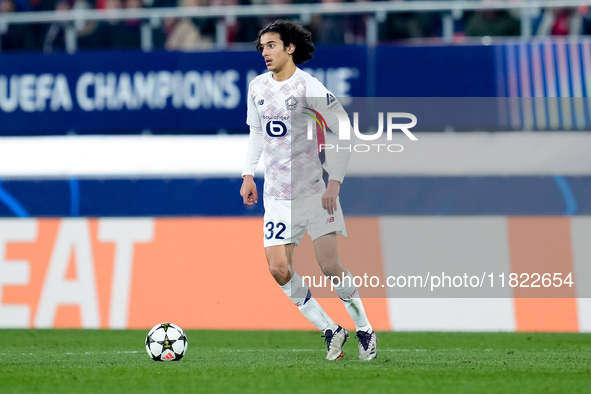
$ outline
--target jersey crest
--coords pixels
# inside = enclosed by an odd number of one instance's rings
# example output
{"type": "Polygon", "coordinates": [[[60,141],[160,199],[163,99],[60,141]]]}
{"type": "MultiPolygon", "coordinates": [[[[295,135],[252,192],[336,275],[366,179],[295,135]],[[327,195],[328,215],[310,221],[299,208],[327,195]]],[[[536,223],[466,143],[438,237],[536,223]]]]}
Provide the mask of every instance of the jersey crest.
{"type": "Polygon", "coordinates": [[[291,111],[296,110],[299,102],[293,95],[291,96],[285,100],[286,108],[286,109],[291,111]]]}

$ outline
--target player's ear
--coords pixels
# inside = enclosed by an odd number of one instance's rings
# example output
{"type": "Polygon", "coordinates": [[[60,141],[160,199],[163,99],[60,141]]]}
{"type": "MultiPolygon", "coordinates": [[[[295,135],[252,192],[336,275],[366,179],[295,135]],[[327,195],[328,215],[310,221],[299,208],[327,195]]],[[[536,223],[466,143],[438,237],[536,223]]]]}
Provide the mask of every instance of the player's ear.
{"type": "Polygon", "coordinates": [[[287,47],[287,52],[290,56],[291,55],[295,52],[295,47],[293,43],[291,44],[287,47]]]}

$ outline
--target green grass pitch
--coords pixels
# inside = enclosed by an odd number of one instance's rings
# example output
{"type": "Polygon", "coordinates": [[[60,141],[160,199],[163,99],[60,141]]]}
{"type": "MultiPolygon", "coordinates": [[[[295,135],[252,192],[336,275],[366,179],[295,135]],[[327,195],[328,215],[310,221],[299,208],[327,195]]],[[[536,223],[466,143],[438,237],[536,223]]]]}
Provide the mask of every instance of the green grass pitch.
{"type": "Polygon", "coordinates": [[[150,360],[144,349],[146,331],[72,330],[0,330],[0,393],[156,393],[169,392],[198,393],[396,393],[591,393],[591,334],[473,333],[379,333],[378,359],[369,362],[357,359],[357,342],[352,336],[345,346],[345,357],[335,362],[326,361],[323,341],[318,332],[264,331],[187,331],[189,346],[186,357],[177,362],[155,362],[150,360]]]}

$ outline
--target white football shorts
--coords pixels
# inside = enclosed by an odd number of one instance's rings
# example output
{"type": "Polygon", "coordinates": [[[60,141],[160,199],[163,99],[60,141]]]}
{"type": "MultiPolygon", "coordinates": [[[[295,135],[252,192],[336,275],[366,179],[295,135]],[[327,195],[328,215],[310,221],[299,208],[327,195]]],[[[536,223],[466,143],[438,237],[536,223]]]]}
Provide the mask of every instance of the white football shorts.
{"type": "Polygon", "coordinates": [[[334,232],[338,235],[347,236],[344,218],[339,199],[337,197],[337,210],[332,216],[322,206],[322,194],[319,194],[292,200],[278,199],[267,196],[263,199],[265,211],[264,218],[264,247],[294,243],[297,246],[302,240],[307,229],[313,241],[324,235],[334,232]]]}

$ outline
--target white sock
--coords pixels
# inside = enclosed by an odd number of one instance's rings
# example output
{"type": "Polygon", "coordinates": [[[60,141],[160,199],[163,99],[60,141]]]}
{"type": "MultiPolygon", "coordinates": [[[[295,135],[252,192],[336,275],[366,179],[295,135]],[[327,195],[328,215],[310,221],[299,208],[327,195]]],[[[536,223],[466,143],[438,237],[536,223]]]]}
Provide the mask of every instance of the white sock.
{"type": "Polygon", "coordinates": [[[326,313],[320,305],[312,296],[308,286],[304,283],[299,275],[294,272],[290,281],[281,287],[284,292],[294,303],[305,317],[315,326],[320,330],[325,331],[329,329],[334,331],[339,327],[326,313]]]}
{"type": "Polygon", "coordinates": [[[298,307],[301,313],[315,326],[320,330],[324,332],[328,329],[330,329],[334,332],[337,330],[338,326],[326,313],[319,303],[311,296],[306,303],[298,307]]]}
{"type": "Polygon", "coordinates": [[[360,298],[358,289],[354,284],[353,277],[348,270],[347,274],[342,278],[339,286],[335,286],[335,290],[343,302],[349,314],[355,323],[356,327],[356,331],[364,331],[373,330],[367,318],[362,302],[360,298]]]}

